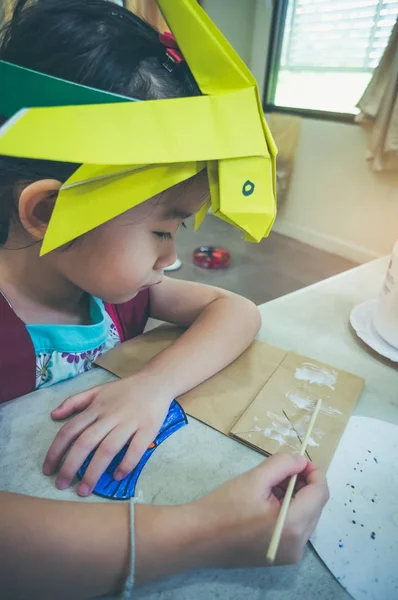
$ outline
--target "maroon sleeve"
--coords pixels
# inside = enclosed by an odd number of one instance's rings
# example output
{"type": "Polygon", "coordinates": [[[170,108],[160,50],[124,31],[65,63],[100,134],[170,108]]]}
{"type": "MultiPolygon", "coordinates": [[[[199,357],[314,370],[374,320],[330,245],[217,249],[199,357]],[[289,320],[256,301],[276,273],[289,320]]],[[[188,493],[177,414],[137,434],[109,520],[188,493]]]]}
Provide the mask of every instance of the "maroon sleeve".
{"type": "Polygon", "coordinates": [[[150,303],[149,290],[144,290],[127,303],[116,305],[105,304],[105,308],[115,323],[119,333],[122,342],[133,338],[141,334],[144,330],[149,317],[150,309],[150,303]]]}
{"type": "Polygon", "coordinates": [[[4,297],[0,293],[0,403],[2,403],[28,393],[34,391],[36,383],[36,363],[34,347],[30,336],[22,320],[19,319],[4,297]]]}

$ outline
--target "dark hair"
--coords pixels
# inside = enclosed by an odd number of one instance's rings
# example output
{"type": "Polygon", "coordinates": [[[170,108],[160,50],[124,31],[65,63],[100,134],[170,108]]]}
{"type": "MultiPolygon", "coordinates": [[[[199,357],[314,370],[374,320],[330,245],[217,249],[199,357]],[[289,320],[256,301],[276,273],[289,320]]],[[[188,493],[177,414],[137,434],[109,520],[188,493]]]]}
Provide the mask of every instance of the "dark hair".
{"type": "MultiPolygon", "coordinates": [[[[159,33],[151,26],[131,12],[107,0],[18,0],[12,19],[2,28],[0,44],[0,59],[57,77],[92,87],[143,100],[200,95],[200,91],[187,64],[183,62],[170,71],[164,65],[166,58],[165,46],[159,41],[159,33]]],[[[78,164],[15,158],[0,156],[0,246],[7,241],[10,222],[16,215],[15,207],[17,191],[20,184],[47,178],[53,178],[63,182],[78,168],[78,164]]]]}

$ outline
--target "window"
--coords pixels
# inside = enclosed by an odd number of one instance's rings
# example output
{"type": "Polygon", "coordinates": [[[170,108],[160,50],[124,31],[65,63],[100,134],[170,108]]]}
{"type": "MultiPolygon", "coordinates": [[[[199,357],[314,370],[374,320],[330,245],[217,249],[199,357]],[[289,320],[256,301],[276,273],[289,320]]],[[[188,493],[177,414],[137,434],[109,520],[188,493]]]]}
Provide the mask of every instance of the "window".
{"type": "Polygon", "coordinates": [[[316,111],[320,117],[325,112],[329,117],[340,115],[351,120],[357,111],[355,107],[381,58],[398,15],[398,0],[276,0],[275,5],[265,99],[266,109],[293,112],[316,111]]]}

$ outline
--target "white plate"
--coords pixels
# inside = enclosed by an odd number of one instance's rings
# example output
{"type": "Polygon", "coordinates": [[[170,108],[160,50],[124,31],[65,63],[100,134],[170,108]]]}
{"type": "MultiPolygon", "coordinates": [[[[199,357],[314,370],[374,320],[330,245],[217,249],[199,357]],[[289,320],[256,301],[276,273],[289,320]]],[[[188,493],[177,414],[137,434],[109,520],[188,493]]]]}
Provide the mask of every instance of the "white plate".
{"type": "Polygon", "coordinates": [[[351,324],[359,338],[379,354],[395,362],[398,362],[398,348],[393,347],[380,336],[373,325],[373,316],[377,304],[377,300],[373,299],[356,306],[352,311],[350,317],[351,324]]]}

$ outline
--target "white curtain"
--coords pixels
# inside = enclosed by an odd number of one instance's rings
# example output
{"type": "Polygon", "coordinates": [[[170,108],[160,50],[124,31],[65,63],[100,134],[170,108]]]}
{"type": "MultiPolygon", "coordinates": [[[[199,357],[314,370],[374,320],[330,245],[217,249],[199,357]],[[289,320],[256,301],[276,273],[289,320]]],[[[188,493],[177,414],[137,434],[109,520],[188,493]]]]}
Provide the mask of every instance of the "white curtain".
{"type": "Polygon", "coordinates": [[[358,104],[360,112],[356,120],[370,131],[370,140],[367,158],[375,171],[398,170],[398,19],[392,32],[388,45],[378,67],[377,67],[369,84],[358,104]]]}

